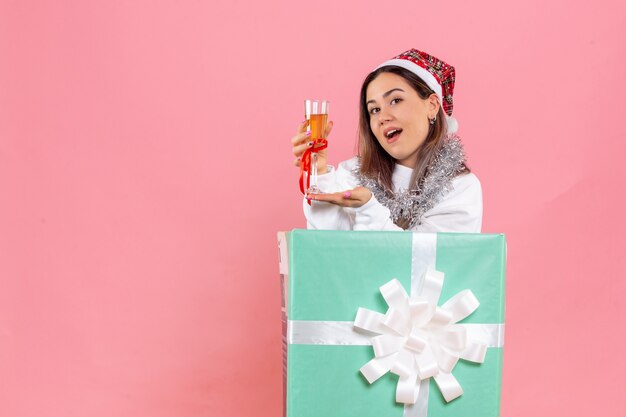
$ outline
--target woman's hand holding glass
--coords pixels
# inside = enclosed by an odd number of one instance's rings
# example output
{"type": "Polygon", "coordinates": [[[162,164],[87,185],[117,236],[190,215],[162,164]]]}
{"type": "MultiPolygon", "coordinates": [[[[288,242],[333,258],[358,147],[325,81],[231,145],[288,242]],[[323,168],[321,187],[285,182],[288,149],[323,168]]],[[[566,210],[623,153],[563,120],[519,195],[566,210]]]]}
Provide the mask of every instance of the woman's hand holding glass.
{"type": "MultiPolygon", "coordinates": [[[[299,124],[297,133],[291,140],[293,154],[296,158],[294,161],[294,165],[300,168],[302,153],[313,146],[313,139],[310,132],[307,132],[307,127],[308,123],[306,120],[299,124]]],[[[317,152],[318,156],[317,163],[318,174],[323,174],[327,172],[327,149],[324,149],[317,152]]],[[[329,135],[332,130],[333,122],[331,121],[326,124],[325,137],[329,135]]]]}
{"type": "MultiPolygon", "coordinates": [[[[362,206],[370,200],[372,195],[370,190],[364,187],[358,187],[350,190],[334,193],[307,194],[306,198],[312,200],[325,202],[344,207],[348,207],[357,208],[362,206]]],[[[291,142],[293,155],[295,156],[294,165],[300,168],[302,154],[308,149],[313,146],[313,141],[310,131],[307,133],[307,126],[308,122],[305,120],[298,125],[297,131],[296,135],[292,137],[291,142]]],[[[323,149],[318,152],[317,166],[319,175],[327,172],[327,149],[323,149]]],[[[326,126],[325,136],[328,137],[332,130],[333,126],[333,122],[329,121],[326,126]]]]}

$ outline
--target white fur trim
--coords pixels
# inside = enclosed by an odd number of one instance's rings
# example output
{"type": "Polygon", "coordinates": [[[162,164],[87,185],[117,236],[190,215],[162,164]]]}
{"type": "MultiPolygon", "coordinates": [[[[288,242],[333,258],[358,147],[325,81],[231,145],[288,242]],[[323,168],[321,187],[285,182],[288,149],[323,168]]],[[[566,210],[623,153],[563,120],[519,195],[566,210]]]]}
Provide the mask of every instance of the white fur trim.
{"type": "Polygon", "coordinates": [[[404,59],[391,59],[378,66],[376,69],[385,66],[391,65],[400,67],[408,70],[419,76],[438,96],[441,104],[443,104],[442,89],[441,85],[437,81],[433,74],[428,71],[422,67],[408,60],[404,59]]]}

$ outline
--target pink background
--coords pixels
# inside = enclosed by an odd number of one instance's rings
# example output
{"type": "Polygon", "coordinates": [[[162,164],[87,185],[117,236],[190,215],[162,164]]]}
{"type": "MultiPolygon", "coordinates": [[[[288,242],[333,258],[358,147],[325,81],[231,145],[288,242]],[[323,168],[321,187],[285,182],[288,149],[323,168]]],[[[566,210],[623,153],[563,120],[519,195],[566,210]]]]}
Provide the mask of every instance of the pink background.
{"type": "Polygon", "coordinates": [[[623,340],[626,305],[623,202],[626,72],[623,1],[468,1],[446,2],[321,1],[296,4],[292,1],[0,1],[0,416],[280,416],[281,407],[281,337],[276,232],[304,226],[289,140],[302,116],[302,98],[323,97],[332,101],[331,161],[349,158],[354,147],[358,89],[365,74],[383,60],[414,46],[445,58],[457,68],[456,112],[472,168],[482,181],[485,196],[484,231],[508,234],[507,330],[502,416],[620,416],[626,369],[623,340]]]}

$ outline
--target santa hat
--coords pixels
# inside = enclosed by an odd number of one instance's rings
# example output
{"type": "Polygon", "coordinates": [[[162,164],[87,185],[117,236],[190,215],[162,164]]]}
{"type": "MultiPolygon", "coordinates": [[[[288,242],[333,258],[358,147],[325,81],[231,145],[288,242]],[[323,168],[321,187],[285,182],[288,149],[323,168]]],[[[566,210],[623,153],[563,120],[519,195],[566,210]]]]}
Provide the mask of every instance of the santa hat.
{"type": "Polygon", "coordinates": [[[408,70],[420,77],[438,97],[446,115],[447,128],[448,134],[456,133],[458,129],[458,122],[452,117],[453,103],[453,92],[455,80],[455,71],[454,67],[433,56],[415,49],[411,49],[379,65],[376,69],[385,66],[397,66],[408,70]]]}

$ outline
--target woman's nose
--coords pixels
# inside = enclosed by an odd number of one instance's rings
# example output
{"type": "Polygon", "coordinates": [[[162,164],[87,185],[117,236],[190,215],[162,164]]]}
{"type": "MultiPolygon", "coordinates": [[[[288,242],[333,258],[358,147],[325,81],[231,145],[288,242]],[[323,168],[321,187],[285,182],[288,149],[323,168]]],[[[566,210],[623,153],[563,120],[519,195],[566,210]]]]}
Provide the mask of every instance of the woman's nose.
{"type": "Polygon", "coordinates": [[[380,110],[379,117],[380,123],[383,124],[388,121],[391,120],[392,116],[388,109],[384,108],[380,110]]]}

